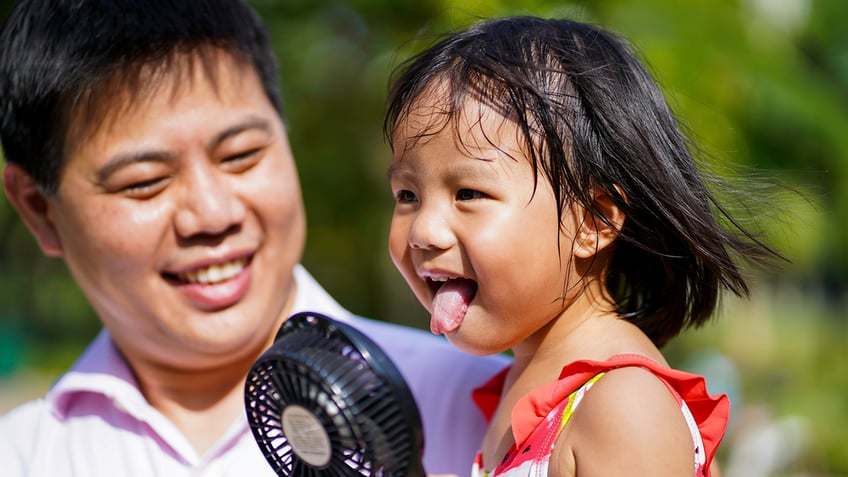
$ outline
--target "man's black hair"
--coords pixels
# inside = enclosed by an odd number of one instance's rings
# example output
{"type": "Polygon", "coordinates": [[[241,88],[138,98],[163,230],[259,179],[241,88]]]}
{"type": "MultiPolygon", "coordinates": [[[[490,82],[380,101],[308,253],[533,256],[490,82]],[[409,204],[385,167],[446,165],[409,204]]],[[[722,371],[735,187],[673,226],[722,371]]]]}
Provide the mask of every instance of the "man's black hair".
{"type": "Polygon", "coordinates": [[[132,79],[146,66],[160,66],[185,53],[207,53],[211,49],[220,49],[256,72],[270,101],[282,113],[276,65],[265,28],[257,14],[241,0],[21,0],[12,8],[0,31],[0,136],[6,160],[19,165],[34,178],[45,193],[53,193],[57,190],[63,165],[63,148],[69,130],[68,117],[81,102],[96,100],[103,87],[117,80],[121,86],[137,86],[132,79]]]}

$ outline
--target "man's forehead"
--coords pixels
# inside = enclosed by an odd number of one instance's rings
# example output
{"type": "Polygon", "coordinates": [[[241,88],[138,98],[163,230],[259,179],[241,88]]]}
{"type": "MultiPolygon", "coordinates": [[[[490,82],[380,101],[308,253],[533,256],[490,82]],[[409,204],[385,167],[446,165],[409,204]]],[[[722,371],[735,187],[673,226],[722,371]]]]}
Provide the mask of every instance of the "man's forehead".
{"type": "Polygon", "coordinates": [[[211,47],[184,52],[176,50],[165,56],[150,60],[131,63],[98,81],[96,85],[91,85],[83,89],[83,93],[74,97],[65,109],[67,129],[65,151],[77,143],[91,138],[104,128],[118,123],[121,117],[143,109],[154,101],[175,101],[202,81],[218,93],[227,88],[242,90],[248,86],[251,78],[255,79],[256,87],[261,88],[257,75],[252,75],[250,65],[226,51],[211,47]]]}

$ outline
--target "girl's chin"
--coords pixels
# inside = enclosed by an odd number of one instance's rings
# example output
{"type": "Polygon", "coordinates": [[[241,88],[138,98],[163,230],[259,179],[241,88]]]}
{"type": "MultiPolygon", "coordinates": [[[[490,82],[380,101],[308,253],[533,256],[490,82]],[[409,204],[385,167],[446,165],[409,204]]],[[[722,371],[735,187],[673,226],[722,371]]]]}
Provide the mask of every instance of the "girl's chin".
{"type": "Polygon", "coordinates": [[[445,335],[449,343],[461,351],[468,354],[478,356],[485,356],[499,354],[508,350],[508,348],[496,343],[481,340],[479,334],[470,339],[465,335],[462,325],[460,328],[453,332],[445,335]]]}

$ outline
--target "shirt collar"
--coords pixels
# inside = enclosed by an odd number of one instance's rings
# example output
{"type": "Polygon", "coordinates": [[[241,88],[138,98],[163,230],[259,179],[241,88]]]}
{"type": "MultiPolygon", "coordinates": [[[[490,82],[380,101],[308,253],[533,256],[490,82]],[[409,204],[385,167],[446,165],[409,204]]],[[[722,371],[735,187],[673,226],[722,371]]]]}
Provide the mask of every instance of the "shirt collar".
{"type": "Polygon", "coordinates": [[[125,408],[134,407],[146,402],[138,389],[136,380],[123,356],[115,346],[108,331],[103,329],[80,357],[71,369],[58,380],[47,393],[46,399],[58,417],[62,418],[66,416],[74,397],[80,393],[96,393],[108,397],[125,408]]]}
{"type": "Polygon", "coordinates": [[[320,313],[324,314],[336,320],[347,322],[351,321],[352,314],[342,307],[315,279],[302,265],[298,264],[294,268],[293,272],[297,289],[295,300],[291,312],[292,315],[300,312],[308,311],[320,313]]]}

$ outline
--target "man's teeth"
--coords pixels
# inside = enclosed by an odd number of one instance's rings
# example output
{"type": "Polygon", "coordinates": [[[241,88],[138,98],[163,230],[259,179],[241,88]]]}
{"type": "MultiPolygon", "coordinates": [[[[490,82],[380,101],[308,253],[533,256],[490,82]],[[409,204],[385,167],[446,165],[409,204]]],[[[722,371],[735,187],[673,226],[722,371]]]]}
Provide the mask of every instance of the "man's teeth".
{"type": "Polygon", "coordinates": [[[228,280],[239,274],[244,268],[246,262],[243,260],[237,260],[219,264],[211,265],[205,268],[194,270],[179,274],[178,278],[182,281],[190,283],[212,284],[228,280]]]}

